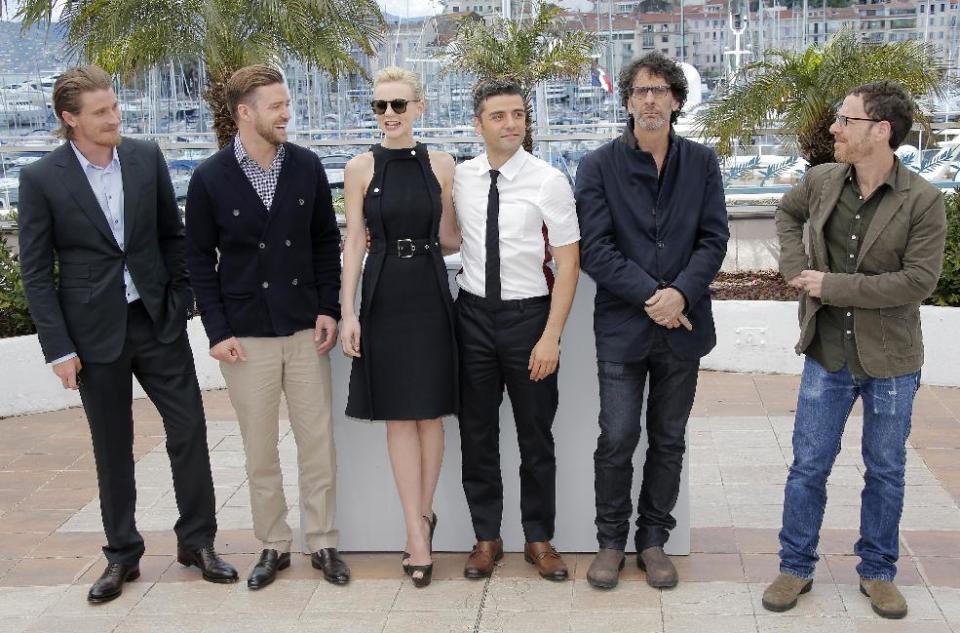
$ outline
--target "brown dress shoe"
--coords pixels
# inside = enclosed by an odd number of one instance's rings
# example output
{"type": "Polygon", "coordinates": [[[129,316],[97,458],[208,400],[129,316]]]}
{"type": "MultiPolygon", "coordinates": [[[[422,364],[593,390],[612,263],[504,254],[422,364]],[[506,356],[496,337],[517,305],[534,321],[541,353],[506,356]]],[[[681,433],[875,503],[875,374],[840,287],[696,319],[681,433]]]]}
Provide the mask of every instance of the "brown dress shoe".
{"type": "Polygon", "coordinates": [[[498,538],[495,540],[481,540],[476,543],[471,553],[468,557],[464,569],[464,577],[472,579],[485,578],[491,576],[495,566],[495,563],[503,558],[503,546],[502,539],[498,538]]]}
{"type": "Polygon", "coordinates": [[[541,577],[549,580],[562,581],[568,578],[568,568],[548,540],[543,542],[525,543],[524,554],[525,562],[535,565],[541,577]]]}

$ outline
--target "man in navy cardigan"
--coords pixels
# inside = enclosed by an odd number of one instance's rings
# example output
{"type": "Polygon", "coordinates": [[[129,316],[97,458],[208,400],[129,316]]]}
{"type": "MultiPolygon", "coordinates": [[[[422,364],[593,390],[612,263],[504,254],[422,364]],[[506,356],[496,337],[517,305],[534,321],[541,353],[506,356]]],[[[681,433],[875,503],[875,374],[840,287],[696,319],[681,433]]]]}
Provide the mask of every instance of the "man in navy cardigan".
{"type": "Polygon", "coordinates": [[[597,283],[594,317],[601,405],[599,423],[601,431],[594,459],[599,552],[587,575],[594,587],[611,588],[617,584],[629,531],[633,454],[639,442],[645,380],[650,379],[646,421],[648,442],[635,537],[639,566],[646,571],[647,582],[654,587],[673,587],[678,581],[676,570],[662,549],[676,523],[671,514],[677,500],[685,445],[685,429],[695,396],[700,359],[716,345],[708,285],[721,267],[729,235],[722,182],[716,157],[710,149],[675,135],[672,127],[687,96],[687,82],[679,65],[656,52],[627,65],[619,77],[619,93],[631,117],[623,135],[586,156],[579,165],[575,190],[581,230],[581,266],[597,283]]]}
{"type": "Polygon", "coordinates": [[[197,168],[190,182],[187,201],[187,257],[192,282],[211,347],[210,354],[220,362],[243,438],[255,533],[264,549],[247,582],[252,590],[271,584],[277,572],[289,566],[292,532],[286,520],[287,509],[277,448],[280,395],[285,394],[298,451],[301,532],[313,562],[328,581],[341,584],[349,581],[349,570],[336,550],[338,535],[334,525],[336,463],[332,428],[330,363],[327,353],[336,341],[340,283],[339,236],[329,186],[318,156],[286,141],[290,98],[281,74],[272,67],[259,65],[239,69],[226,84],[226,98],[239,132],[232,142],[197,168]]]}

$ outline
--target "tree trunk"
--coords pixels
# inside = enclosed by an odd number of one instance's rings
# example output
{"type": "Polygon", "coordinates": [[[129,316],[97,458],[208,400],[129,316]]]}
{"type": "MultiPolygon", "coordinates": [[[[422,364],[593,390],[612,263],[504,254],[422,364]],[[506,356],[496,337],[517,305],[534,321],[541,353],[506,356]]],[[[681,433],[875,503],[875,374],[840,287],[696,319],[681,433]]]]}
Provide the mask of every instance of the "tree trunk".
{"type": "Polygon", "coordinates": [[[528,94],[524,95],[524,102],[526,111],[525,124],[525,132],[522,145],[523,149],[532,154],[533,152],[533,117],[532,104],[528,94]]]}
{"type": "Polygon", "coordinates": [[[225,91],[226,78],[230,77],[233,71],[229,69],[223,69],[215,75],[211,74],[203,94],[213,116],[213,125],[219,149],[223,147],[232,141],[237,132],[237,127],[227,105],[225,91]]]}
{"type": "Polygon", "coordinates": [[[798,134],[798,141],[803,155],[808,161],[811,167],[821,164],[835,162],[834,149],[834,138],[829,129],[833,122],[834,116],[831,110],[810,132],[798,134]]]}

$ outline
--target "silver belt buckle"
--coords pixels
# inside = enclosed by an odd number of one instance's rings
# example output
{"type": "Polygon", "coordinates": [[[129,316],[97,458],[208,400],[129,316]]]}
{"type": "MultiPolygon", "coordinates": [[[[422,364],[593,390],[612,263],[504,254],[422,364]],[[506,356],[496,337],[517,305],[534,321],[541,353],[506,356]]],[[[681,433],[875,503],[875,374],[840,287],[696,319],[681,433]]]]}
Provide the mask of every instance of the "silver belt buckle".
{"type": "Polygon", "coordinates": [[[411,258],[415,255],[416,245],[412,239],[402,239],[396,241],[397,251],[397,256],[400,258],[411,258]]]}

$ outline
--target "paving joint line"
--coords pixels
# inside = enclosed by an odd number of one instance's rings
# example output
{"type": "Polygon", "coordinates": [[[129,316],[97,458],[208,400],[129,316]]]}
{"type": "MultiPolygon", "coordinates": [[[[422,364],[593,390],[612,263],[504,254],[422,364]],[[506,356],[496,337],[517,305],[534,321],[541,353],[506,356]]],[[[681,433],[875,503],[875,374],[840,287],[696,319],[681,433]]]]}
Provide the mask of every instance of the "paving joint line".
{"type": "Polygon", "coordinates": [[[490,586],[492,582],[495,571],[490,576],[485,579],[483,589],[479,603],[476,618],[472,629],[472,633],[480,633],[481,622],[490,586]]]}

